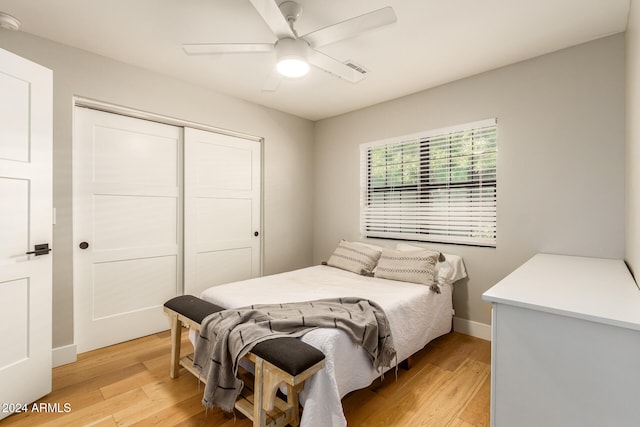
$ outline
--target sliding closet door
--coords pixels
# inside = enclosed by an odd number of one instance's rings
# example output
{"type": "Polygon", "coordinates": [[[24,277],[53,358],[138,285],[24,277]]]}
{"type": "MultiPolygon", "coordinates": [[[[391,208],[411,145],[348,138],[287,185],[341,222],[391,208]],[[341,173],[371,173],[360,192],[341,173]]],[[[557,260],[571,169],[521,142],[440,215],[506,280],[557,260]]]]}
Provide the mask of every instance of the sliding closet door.
{"type": "Polygon", "coordinates": [[[169,326],[162,310],[163,303],[181,291],[182,284],[181,227],[181,200],[180,196],[182,163],[181,128],[79,107],[75,111],[75,124],[73,176],[74,188],[74,329],[78,351],[82,352],[165,330],[169,326]]]}
{"type": "Polygon", "coordinates": [[[185,214],[184,269],[185,294],[199,295],[203,290],[211,286],[259,276],[261,267],[261,142],[187,128],[184,135],[185,143],[185,214]]]}

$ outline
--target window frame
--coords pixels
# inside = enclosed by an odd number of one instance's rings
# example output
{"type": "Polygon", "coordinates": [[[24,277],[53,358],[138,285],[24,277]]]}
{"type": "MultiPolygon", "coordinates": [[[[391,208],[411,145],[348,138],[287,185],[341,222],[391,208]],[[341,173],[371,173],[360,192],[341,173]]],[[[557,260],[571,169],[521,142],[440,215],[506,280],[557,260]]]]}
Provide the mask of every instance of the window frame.
{"type": "MultiPolygon", "coordinates": [[[[476,246],[497,247],[497,118],[490,119],[361,144],[360,169],[361,183],[360,228],[362,237],[383,238],[476,246]],[[467,222],[478,221],[489,228],[482,231],[483,237],[473,236],[474,230],[470,225],[467,236],[448,234],[435,234],[427,232],[391,231],[372,231],[368,220],[372,215],[367,216],[366,207],[372,205],[371,195],[379,194],[383,196],[388,193],[402,201],[402,196],[410,192],[415,192],[415,207],[422,208],[427,211],[436,207],[437,192],[442,189],[445,194],[448,190],[454,190],[444,195],[450,200],[456,196],[456,190],[469,189],[467,206],[472,208],[479,193],[486,192],[493,195],[486,198],[493,209],[488,216],[472,214],[473,208],[469,209],[467,222]],[[403,152],[406,145],[417,143],[417,155],[418,171],[415,183],[395,185],[389,179],[390,174],[385,174],[385,186],[375,186],[374,167],[380,167],[373,164],[373,151],[378,148],[393,150],[400,146],[403,152]],[[462,132],[471,132],[470,155],[456,156],[460,159],[468,158],[473,164],[465,170],[468,179],[460,181],[453,180],[454,168],[452,164],[456,157],[451,155],[455,143],[463,139],[458,135],[462,132]],[[487,128],[491,128],[489,136],[493,141],[488,152],[494,158],[488,169],[493,178],[489,180],[472,165],[486,153],[474,150],[487,128]],[[445,182],[434,182],[432,160],[435,145],[446,145],[445,152],[450,154],[445,159],[448,163],[445,182]],[[479,131],[480,137],[474,137],[473,133],[479,131]]],[[[389,228],[402,229],[407,223],[399,222],[394,224],[390,222],[389,228]]],[[[448,209],[445,215],[449,223],[454,216],[448,209]]],[[[420,210],[417,215],[422,219],[429,217],[420,210]]],[[[410,163],[400,162],[401,168],[410,163]]],[[[404,202],[399,200],[400,210],[404,202]]],[[[388,159],[388,151],[384,154],[388,159]]],[[[435,221],[427,224],[434,225],[435,221]]],[[[384,207],[385,203],[379,203],[384,207]]]]}

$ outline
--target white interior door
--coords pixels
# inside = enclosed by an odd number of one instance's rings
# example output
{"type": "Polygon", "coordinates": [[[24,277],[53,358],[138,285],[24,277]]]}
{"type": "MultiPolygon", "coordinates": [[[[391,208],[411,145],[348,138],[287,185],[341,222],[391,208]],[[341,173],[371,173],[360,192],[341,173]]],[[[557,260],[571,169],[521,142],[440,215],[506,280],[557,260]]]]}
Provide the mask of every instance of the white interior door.
{"type": "Polygon", "coordinates": [[[203,290],[211,286],[260,276],[261,270],[261,142],[209,132],[186,128],[185,136],[185,294],[199,295],[203,290]]]}
{"type": "Polygon", "coordinates": [[[29,404],[51,391],[52,347],[52,255],[45,249],[41,254],[25,254],[34,250],[35,245],[52,244],[52,71],[0,49],[0,210],[2,218],[0,222],[0,336],[1,342],[0,357],[0,420],[16,410],[15,404],[29,404]]]}
{"type": "Polygon", "coordinates": [[[182,288],[181,225],[181,128],[89,109],[77,107],[75,111],[74,161],[73,168],[74,196],[74,325],[75,340],[79,353],[164,330],[168,327],[162,308],[164,302],[178,293],[182,288]]]}

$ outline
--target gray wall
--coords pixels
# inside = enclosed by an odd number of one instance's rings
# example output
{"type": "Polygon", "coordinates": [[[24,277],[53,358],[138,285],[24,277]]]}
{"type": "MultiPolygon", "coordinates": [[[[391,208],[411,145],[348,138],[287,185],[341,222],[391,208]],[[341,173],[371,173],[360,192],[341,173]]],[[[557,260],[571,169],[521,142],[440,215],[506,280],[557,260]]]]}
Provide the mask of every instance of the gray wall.
{"type": "Polygon", "coordinates": [[[340,238],[359,240],[359,143],[493,117],[498,117],[498,166],[497,249],[431,244],[440,251],[463,255],[469,279],[455,284],[454,307],[459,318],[486,324],[490,324],[490,307],[480,300],[482,293],[534,254],[544,252],[599,257],[622,258],[624,253],[625,57],[624,35],[620,34],[529,60],[361,110],[316,122],[315,135],[315,181],[314,262],[326,260],[340,238]]]}
{"type": "Polygon", "coordinates": [[[57,223],[54,227],[53,256],[53,348],[73,343],[72,184],[72,97],[76,95],[167,116],[253,135],[264,137],[264,271],[268,274],[309,266],[312,256],[312,170],[313,122],[191,85],[157,74],[26,34],[3,30],[0,39],[0,47],[52,69],[54,73],[54,158],[53,171],[54,205],[57,209],[57,223]]]}
{"type": "Polygon", "coordinates": [[[626,148],[626,235],[625,258],[637,281],[640,270],[640,3],[636,0],[631,2],[626,40],[627,51],[626,60],[627,93],[626,126],[627,131],[626,148]]]}
{"type": "MultiPolygon", "coordinates": [[[[72,138],[72,97],[76,95],[146,111],[264,137],[264,167],[265,275],[296,268],[327,259],[339,238],[358,239],[359,198],[358,145],[363,142],[497,116],[499,127],[498,187],[498,245],[496,249],[432,244],[443,251],[463,255],[470,278],[455,285],[454,302],[458,318],[490,324],[489,306],[481,301],[482,293],[536,252],[547,252],[619,258],[624,255],[625,50],[624,35],[613,36],[489,72],[423,92],[315,123],[253,104],[156,74],[22,33],[3,31],[0,46],[54,70],[54,204],[57,209],[57,224],[54,228],[54,348],[73,343],[71,142],[72,138]]],[[[638,115],[640,101],[638,76],[638,4],[634,2],[634,20],[627,84],[634,95],[630,95],[628,114],[638,115]]],[[[628,171],[640,165],[639,120],[628,120],[628,171]]],[[[640,235],[640,201],[633,198],[634,191],[627,191],[627,230],[640,235]]],[[[627,240],[626,256],[631,265],[640,265],[640,236],[627,240]]],[[[640,177],[628,175],[627,189],[640,186],[640,177]]]]}

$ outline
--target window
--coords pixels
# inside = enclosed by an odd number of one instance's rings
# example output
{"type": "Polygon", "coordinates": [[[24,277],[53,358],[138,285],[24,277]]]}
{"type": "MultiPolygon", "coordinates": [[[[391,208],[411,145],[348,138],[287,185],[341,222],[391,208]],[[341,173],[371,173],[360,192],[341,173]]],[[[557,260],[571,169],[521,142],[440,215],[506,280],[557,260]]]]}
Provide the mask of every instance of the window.
{"type": "Polygon", "coordinates": [[[484,121],[361,145],[361,215],[360,220],[361,234],[365,237],[372,237],[489,246],[496,247],[496,179],[497,131],[496,118],[484,121]]]}

